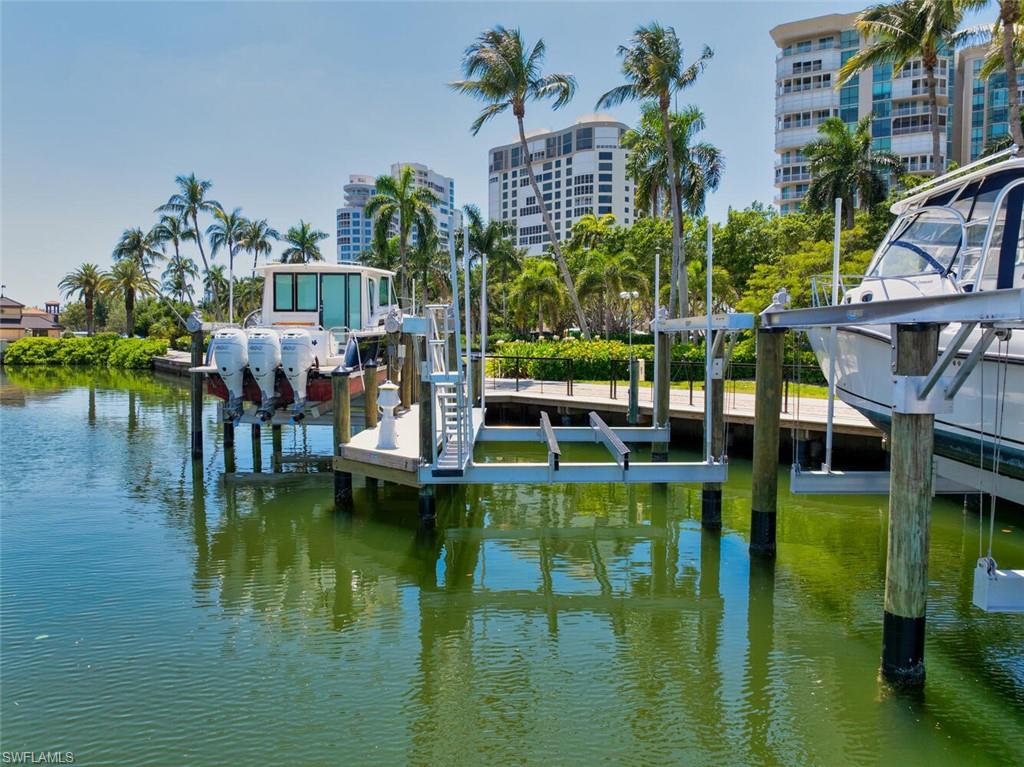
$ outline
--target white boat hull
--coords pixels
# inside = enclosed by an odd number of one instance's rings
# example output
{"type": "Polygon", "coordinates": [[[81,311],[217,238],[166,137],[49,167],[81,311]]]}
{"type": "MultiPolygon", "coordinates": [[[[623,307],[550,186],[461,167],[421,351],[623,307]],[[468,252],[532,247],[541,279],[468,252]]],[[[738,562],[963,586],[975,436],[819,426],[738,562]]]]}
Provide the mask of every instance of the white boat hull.
{"type": "MultiPolygon", "coordinates": [[[[1017,333],[1010,339],[1008,354],[999,355],[998,342],[993,344],[983,362],[976,367],[954,399],[952,412],[935,415],[935,453],[948,460],[936,462],[939,472],[952,461],[957,480],[974,479],[968,484],[1024,505],[1024,335],[1017,333]],[[997,424],[997,374],[1002,377],[1004,356],[1006,380],[1001,424],[997,424]],[[993,477],[992,464],[997,445],[996,433],[1002,435],[998,441],[1000,478],[993,477]]],[[[891,342],[887,327],[847,327],[837,332],[836,389],[839,398],[861,412],[881,429],[888,432],[891,419],[893,384],[891,342]]],[[[825,376],[829,374],[831,352],[829,329],[809,330],[810,342],[825,376]]],[[[954,325],[945,329],[940,338],[940,352],[959,327],[954,325]]],[[[969,351],[980,330],[963,347],[969,351]]],[[[955,371],[962,361],[956,360],[950,371],[955,371]]]]}

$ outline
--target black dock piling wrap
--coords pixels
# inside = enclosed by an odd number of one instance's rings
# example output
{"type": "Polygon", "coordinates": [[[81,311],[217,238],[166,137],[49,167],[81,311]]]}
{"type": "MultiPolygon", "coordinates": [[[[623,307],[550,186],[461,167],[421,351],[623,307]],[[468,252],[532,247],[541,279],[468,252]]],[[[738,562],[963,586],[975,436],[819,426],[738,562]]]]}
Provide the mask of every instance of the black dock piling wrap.
{"type": "MultiPolygon", "coordinates": [[[[351,401],[349,385],[349,371],[339,366],[331,374],[333,421],[333,453],[336,458],[340,456],[340,447],[351,440],[351,401]]],[[[336,509],[342,511],[351,510],[353,499],[351,473],[334,468],[334,489],[336,509]]]]}
{"type": "Polygon", "coordinates": [[[778,479],[779,429],[782,398],[783,355],[785,331],[759,328],[756,341],[756,369],[753,459],[750,548],[751,555],[774,557],[776,550],[776,522],[778,479]]]}
{"type": "MultiPolygon", "coordinates": [[[[193,459],[201,459],[203,455],[203,432],[202,417],[203,395],[203,373],[191,373],[191,455],[193,459]]],[[[194,369],[203,365],[203,333],[200,329],[192,334],[191,353],[191,364],[194,369]]]]}
{"type": "Polygon", "coordinates": [[[377,363],[373,361],[364,364],[363,382],[364,380],[364,419],[366,428],[375,428],[378,424],[378,394],[377,363]]]}
{"type": "MultiPolygon", "coordinates": [[[[903,414],[894,409],[892,416],[889,515],[882,652],[882,674],[886,680],[900,685],[917,686],[925,682],[924,647],[930,525],[933,474],[934,414],[903,414]]],[[[937,358],[938,325],[901,325],[896,327],[896,376],[915,376],[928,374],[937,358]]]]}
{"type": "Polygon", "coordinates": [[[635,356],[631,356],[629,362],[629,394],[627,416],[627,424],[634,426],[638,424],[639,420],[639,367],[638,360],[635,356]]]}

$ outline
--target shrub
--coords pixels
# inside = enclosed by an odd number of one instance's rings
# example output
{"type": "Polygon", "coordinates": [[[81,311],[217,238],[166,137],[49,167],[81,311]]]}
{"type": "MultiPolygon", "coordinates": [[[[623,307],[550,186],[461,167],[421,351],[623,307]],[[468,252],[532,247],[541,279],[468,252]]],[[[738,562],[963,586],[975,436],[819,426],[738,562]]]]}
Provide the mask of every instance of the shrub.
{"type": "Polygon", "coordinates": [[[58,338],[30,337],[17,340],[8,347],[4,359],[5,365],[103,366],[126,368],[145,368],[150,366],[153,357],[166,353],[167,341],[160,339],[123,339],[114,334],[102,334],[91,337],[58,338]]]}
{"type": "Polygon", "coordinates": [[[135,369],[150,368],[153,357],[165,354],[169,343],[164,339],[133,339],[122,339],[113,349],[108,359],[109,367],[128,369],[135,369]]]}
{"type": "Polygon", "coordinates": [[[57,348],[61,342],[70,339],[55,339],[44,337],[26,337],[15,341],[8,346],[4,356],[4,363],[11,365],[39,365],[52,364],[53,358],[57,348]]]}

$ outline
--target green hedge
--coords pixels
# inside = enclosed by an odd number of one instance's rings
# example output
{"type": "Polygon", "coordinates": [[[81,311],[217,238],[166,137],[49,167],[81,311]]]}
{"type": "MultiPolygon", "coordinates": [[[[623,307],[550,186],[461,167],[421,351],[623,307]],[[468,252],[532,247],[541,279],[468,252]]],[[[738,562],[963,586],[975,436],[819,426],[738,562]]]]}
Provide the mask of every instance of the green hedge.
{"type": "Polygon", "coordinates": [[[94,366],[128,369],[149,368],[154,357],[165,354],[169,343],[164,339],[121,338],[115,334],[101,334],[91,337],[59,338],[29,337],[17,340],[7,348],[4,358],[4,365],[94,366]]]}
{"type": "MultiPolygon", "coordinates": [[[[620,380],[628,379],[629,344],[618,340],[589,340],[564,339],[556,341],[509,341],[489,348],[488,375],[509,378],[516,377],[559,381],[566,380],[570,369],[575,380],[610,380],[613,376],[620,380]]],[[[674,381],[703,380],[705,352],[703,341],[693,344],[675,344],[672,350],[672,377],[674,381]]],[[[804,347],[799,353],[799,375],[796,370],[797,352],[791,344],[787,344],[785,362],[788,367],[785,374],[794,380],[798,377],[804,383],[823,384],[824,380],[813,352],[804,347]]],[[[746,333],[733,347],[731,379],[754,379],[755,338],[746,333]]],[[[634,344],[632,350],[634,355],[647,361],[647,381],[653,378],[653,344],[634,344]]]]}

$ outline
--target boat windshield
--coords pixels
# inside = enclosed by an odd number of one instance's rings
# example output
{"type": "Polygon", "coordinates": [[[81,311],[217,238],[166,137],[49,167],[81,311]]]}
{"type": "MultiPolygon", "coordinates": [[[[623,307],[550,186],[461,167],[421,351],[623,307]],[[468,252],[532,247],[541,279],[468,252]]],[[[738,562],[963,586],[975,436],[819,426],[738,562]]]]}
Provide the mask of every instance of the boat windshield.
{"type": "Polygon", "coordinates": [[[959,217],[952,211],[945,209],[926,209],[908,215],[898,222],[880,255],[876,259],[868,275],[875,277],[887,277],[908,276],[932,273],[945,274],[953,263],[959,250],[963,234],[963,226],[959,217]]]}

